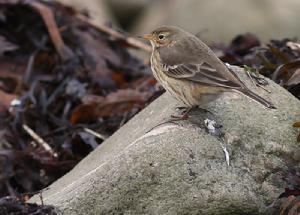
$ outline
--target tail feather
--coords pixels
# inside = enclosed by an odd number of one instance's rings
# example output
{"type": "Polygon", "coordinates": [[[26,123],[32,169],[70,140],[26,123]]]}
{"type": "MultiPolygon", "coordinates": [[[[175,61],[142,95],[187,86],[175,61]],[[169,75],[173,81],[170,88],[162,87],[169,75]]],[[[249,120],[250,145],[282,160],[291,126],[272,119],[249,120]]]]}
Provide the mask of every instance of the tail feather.
{"type": "Polygon", "coordinates": [[[249,89],[248,89],[241,90],[242,93],[252,99],[258,102],[268,108],[272,109],[276,109],[276,107],[270,102],[260,96],[256,94],[250,90],[249,89]]]}

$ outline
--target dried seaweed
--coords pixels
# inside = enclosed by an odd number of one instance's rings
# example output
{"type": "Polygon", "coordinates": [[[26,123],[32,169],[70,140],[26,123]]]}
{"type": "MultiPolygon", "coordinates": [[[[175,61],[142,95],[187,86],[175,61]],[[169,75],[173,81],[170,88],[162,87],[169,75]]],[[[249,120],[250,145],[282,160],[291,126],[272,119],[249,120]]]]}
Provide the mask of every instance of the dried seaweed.
{"type": "Polygon", "coordinates": [[[1,12],[0,29],[0,131],[1,138],[0,147],[0,196],[17,196],[18,194],[42,189],[63,175],[72,168],[85,156],[116,130],[161,93],[155,87],[155,82],[150,73],[149,67],[129,53],[128,47],[143,48],[147,51],[147,46],[135,41],[119,32],[112,35],[106,33],[117,32],[107,26],[98,28],[88,21],[88,18],[71,8],[58,3],[33,0],[31,1],[0,1],[1,12]]]}
{"type": "Polygon", "coordinates": [[[235,38],[234,38],[229,46],[221,45],[212,45],[213,48],[222,60],[228,63],[242,66],[246,65],[255,69],[265,76],[266,76],[273,80],[277,83],[284,87],[299,99],[300,99],[300,45],[295,39],[272,40],[266,45],[261,45],[257,37],[248,33],[243,35],[239,35],[235,38]]]}

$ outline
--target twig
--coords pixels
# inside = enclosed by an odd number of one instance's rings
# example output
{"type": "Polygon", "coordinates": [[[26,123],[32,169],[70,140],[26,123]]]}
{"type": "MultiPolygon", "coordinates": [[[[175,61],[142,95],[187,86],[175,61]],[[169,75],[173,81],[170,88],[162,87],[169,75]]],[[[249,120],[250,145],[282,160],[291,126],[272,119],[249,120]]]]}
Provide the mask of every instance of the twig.
{"type": "Polygon", "coordinates": [[[37,51],[33,52],[30,56],[29,59],[25,73],[24,78],[24,83],[29,84],[30,79],[32,75],[33,69],[32,69],[34,64],[35,58],[38,52],[39,51],[37,51]]]}
{"type": "Polygon", "coordinates": [[[246,73],[252,82],[254,86],[258,86],[258,84],[254,82],[256,81],[253,80],[253,78],[248,70],[246,70],[246,73]]]}
{"type": "Polygon", "coordinates": [[[124,112],[121,122],[119,124],[119,128],[123,126],[125,123],[128,116],[128,112],[126,112],[125,114],[124,112]]]}
{"type": "Polygon", "coordinates": [[[256,85],[261,88],[267,92],[270,93],[272,92],[270,91],[261,85],[259,84],[256,85]]]}
{"type": "Polygon", "coordinates": [[[70,48],[66,46],[61,36],[58,28],[53,14],[51,10],[45,5],[39,2],[35,1],[29,1],[28,4],[40,14],[46,26],[51,39],[53,43],[55,48],[57,51],[59,55],[63,60],[67,60],[71,59],[74,55],[70,48]]]}
{"type": "Polygon", "coordinates": [[[28,134],[29,135],[39,144],[48,152],[54,156],[55,157],[59,156],[54,152],[48,143],[44,141],[41,137],[28,126],[25,124],[23,124],[23,128],[28,134]]]}
{"type": "Polygon", "coordinates": [[[42,189],[39,193],[39,197],[41,202],[41,205],[44,206],[43,196],[42,192],[44,191],[42,189]]]}
{"type": "Polygon", "coordinates": [[[96,23],[92,20],[81,14],[77,14],[77,18],[82,21],[99,30],[108,34],[117,39],[125,41],[128,44],[133,47],[144,50],[144,51],[151,52],[151,50],[152,50],[150,46],[145,44],[142,42],[132,37],[128,37],[115,30],[114,29],[103,24],[96,23]]]}
{"type": "Polygon", "coordinates": [[[103,135],[99,133],[88,128],[84,128],[84,131],[90,134],[95,136],[100,139],[105,140],[108,138],[103,135]]]}
{"type": "Polygon", "coordinates": [[[244,65],[244,69],[246,72],[246,73],[251,80],[254,86],[255,85],[256,87],[260,87],[264,90],[269,93],[272,93],[264,87],[262,83],[259,82],[262,80],[266,81],[262,78],[261,79],[257,73],[257,70],[248,66],[244,65]]]}

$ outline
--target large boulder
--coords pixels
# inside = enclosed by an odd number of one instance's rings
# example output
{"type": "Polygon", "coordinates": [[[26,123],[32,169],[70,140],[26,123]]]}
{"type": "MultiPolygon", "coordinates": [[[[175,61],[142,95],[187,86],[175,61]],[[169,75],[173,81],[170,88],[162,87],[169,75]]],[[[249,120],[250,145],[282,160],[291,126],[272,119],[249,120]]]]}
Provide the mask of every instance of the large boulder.
{"type": "Polygon", "coordinates": [[[220,0],[206,1],[208,0],[190,0],[186,1],[178,0],[165,0],[163,1],[153,1],[153,3],[144,13],[139,19],[136,19],[135,32],[139,33],[144,32],[148,32],[161,25],[166,24],[176,25],[194,33],[201,32],[200,37],[207,42],[228,42],[238,34],[248,32],[255,33],[261,40],[268,41],[270,38],[295,37],[300,34],[300,26],[298,22],[300,15],[299,11],[300,1],[296,0],[275,1],[273,0],[248,1],[232,0],[228,1],[220,0]]]}
{"type": "MultiPolygon", "coordinates": [[[[299,146],[296,142],[297,131],[292,126],[293,122],[300,118],[300,102],[286,90],[271,81],[267,88],[271,93],[267,92],[261,88],[256,88],[242,70],[237,67],[232,67],[250,88],[274,103],[277,109],[271,110],[239,94],[227,94],[211,104],[207,107],[214,115],[200,111],[192,112],[192,122],[167,123],[154,127],[176,112],[175,108],[179,104],[167,94],[164,94],[131,120],[83,160],[71,171],[53,184],[43,192],[44,203],[56,206],[65,214],[203,214],[207,215],[224,214],[267,214],[271,212],[268,207],[288,185],[281,177],[288,171],[288,164],[292,161],[299,166],[299,146]],[[224,136],[220,138],[209,133],[204,127],[202,122],[206,117],[215,119],[221,125],[224,136]],[[220,143],[226,148],[230,156],[230,165],[227,164],[220,143]]],[[[39,197],[35,196],[30,201],[40,202],[39,197]]]]}

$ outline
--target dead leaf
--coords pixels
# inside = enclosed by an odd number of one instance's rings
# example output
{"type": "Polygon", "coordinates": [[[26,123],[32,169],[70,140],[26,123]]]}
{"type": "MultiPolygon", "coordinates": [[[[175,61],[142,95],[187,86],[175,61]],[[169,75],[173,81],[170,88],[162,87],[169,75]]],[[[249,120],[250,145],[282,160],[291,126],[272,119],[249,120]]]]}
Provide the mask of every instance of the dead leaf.
{"type": "Polygon", "coordinates": [[[291,76],[286,83],[287,86],[290,86],[300,84],[300,68],[298,68],[298,69],[294,71],[294,72],[291,76]]]}
{"type": "Polygon", "coordinates": [[[296,60],[285,64],[284,64],[278,67],[273,74],[272,77],[273,80],[277,80],[282,86],[286,86],[295,85],[299,83],[300,83],[300,60],[296,60]]]}
{"type": "MultiPolygon", "coordinates": [[[[4,54],[0,61],[0,132],[7,131],[2,137],[3,147],[8,147],[13,158],[5,161],[5,165],[0,162],[1,176],[5,175],[7,183],[0,187],[0,195],[15,195],[35,189],[42,189],[63,175],[103,141],[92,134],[86,135],[83,128],[88,128],[94,131],[110,135],[142,108],[148,104],[157,91],[144,77],[149,78],[149,66],[129,53],[128,49],[117,40],[109,35],[111,31],[103,31],[99,28],[92,26],[77,16],[79,13],[55,1],[29,0],[0,0],[0,36],[5,39],[0,42],[0,48],[4,54]],[[57,150],[59,158],[55,159],[45,154],[45,150],[35,146],[31,138],[18,128],[25,123],[36,131],[49,145],[57,150]],[[71,121],[76,123],[81,121],[86,122],[88,118],[93,120],[100,117],[102,119],[74,126],[68,121],[71,115],[71,121]],[[12,100],[18,96],[17,102],[12,112],[6,111],[12,100]],[[19,48],[13,52],[15,43],[19,48]]],[[[109,27],[130,42],[131,38],[109,27]]]]}
{"type": "Polygon", "coordinates": [[[280,215],[299,215],[300,209],[300,200],[295,197],[296,196],[290,195],[292,196],[288,196],[288,198],[283,201],[280,206],[280,215]]]}
{"type": "Polygon", "coordinates": [[[17,96],[13,94],[9,94],[4,92],[5,91],[0,90],[0,104],[4,105],[7,109],[9,108],[12,101],[17,98],[17,96]]]}
{"type": "Polygon", "coordinates": [[[129,89],[125,89],[123,90],[119,90],[116,92],[110,94],[105,97],[101,97],[93,95],[88,97],[84,98],[84,103],[76,107],[73,111],[71,115],[71,119],[70,120],[73,125],[79,122],[93,120],[101,117],[121,115],[131,110],[135,107],[141,107],[149,98],[151,94],[147,92],[140,92],[135,90],[129,89]]]}
{"type": "Polygon", "coordinates": [[[111,79],[112,71],[110,68],[108,68],[107,62],[111,62],[112,64],[121,65],[122,61],[119,55],[113,50],[109,46],[106,39],[100,36],[94,35],[87,31],[83,31],[79,30],[74,31],[78,41],[78,48],[84,55],[83,57],[84,63],[89,72],[93,77],[93,82],[97,83],[102,87],[110,87],[114,85],[111,79]]]}
{"type": "Polygon", "coordinates": [[[287,44],[287,48],[288,47],[293,50],[296,51],[300,51],[300,43],[293,42],[289,41],[291,42],[287,42],[286,46],[287,44]]]}
{"type": "Polygon", "coordinates": [[[230,49],[232,49],[236,54],[240,54],[242,55],[248,53],[251,48],[256,47],[260,45],[260,43],[257,37],[254,35],[250,33],[246,33],[246,34],[239,35],[235,37],[232,41],[230,45],[230,49]]]}

